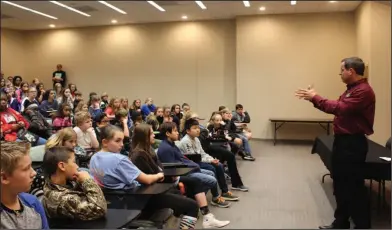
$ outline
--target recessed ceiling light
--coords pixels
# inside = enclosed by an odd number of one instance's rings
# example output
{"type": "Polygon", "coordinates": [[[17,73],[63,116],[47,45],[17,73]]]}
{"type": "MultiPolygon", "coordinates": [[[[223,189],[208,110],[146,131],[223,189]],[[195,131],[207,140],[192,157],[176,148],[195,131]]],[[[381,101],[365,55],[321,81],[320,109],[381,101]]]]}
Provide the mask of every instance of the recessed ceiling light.
{"type": "Polygon", "coordinates": [[[103,4],[112,9],[122,14],[127,14],[126,12],[110,4],[105,1],[97,1],[102,4],[103,4]]]}
{"type": "Polygon", "coordinates": [[[266,7],[260,7],[259,10],[261,11],[265,11],[266,7]]]}
{"type": "Polygon", "coordinates": [[[153,1],[147,1],[147,2],[159,10],[163,12],[165,12],[165,9],[164,9],[153,1]]]}
{"type": "Polygon", "coordinates": [[[185,19],[185,20],[189,18],[185,15],[181,17],[183,18],[181,19],[185,19]]]}
{"type": "Polygon", "coordinates": [[[291,5],[296,5],[297,1],[291,1],[291,5]]]}
{"type": "Polygon", "coordinates": [[[204,10],[208,8],[202,3],[204,2],[201,1],[195,1],[198,6],[202,9],[204,10]]]}
{"type": "Polygon", "coordinates": [[[117,22],[118,21],[114,19],[110,21],[112,22],[110,23],[116,24],[117,22]]]}
{"type": "Polygon", "coordinates": [[[71,11],[75,12],[87,17],[88,17],[92,16],[83,12],[68,6],[57,1],[49,1],[52,3],[67,9],[71,11]]]}
{"type": "Polygon", "coordinates": [[[50,24],[49,26],[50,28],[54,28],[57,27],[53,24],[50,24]]]}
{"type": "Polygon", "coordinates": [[[250,2],[248,1],[243,1],[245,7],[250,7],[250,2]]]}
{"type": "Polygon", "coordinates": [[[8,1],[0,1],[3,3],[8,4],[21,9],[32,12],[33,13],[37,14],[53,19],[57,20],[58,18],[55,17],[38,11],[22,6],[8,1]]]}

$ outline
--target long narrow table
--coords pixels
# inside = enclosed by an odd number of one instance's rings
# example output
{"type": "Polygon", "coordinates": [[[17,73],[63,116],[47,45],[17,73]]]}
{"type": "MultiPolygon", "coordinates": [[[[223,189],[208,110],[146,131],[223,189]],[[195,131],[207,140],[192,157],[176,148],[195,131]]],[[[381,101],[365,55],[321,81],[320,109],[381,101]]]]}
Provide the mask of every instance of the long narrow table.
{"type": "MultiPolygon", "coordinates": [[[[371,184],[370,189],[372,188],[372,181],[374,180],[379,182],[378,185],[379,194],[378,195],[378,206],[380,206],[382,196],[385,201],[385,181],[391,181],[391,162],[380,159],[380,157],[391,157],[391,152],[389,149],[370,140],[368,140],[368,150],[365,167],[364,168],[364,175],[365,179],[369,179],[371,184]]],[[[311,154],[317,153],[324,164],[330,173],[323,175],[322,180],[323,184],[326,176],[331,176],[332,172],[331,161],[332,151],[334,136],[323,135],[316,138],[312,150],[311,154]]]]}
{"type": "Polygon", "coordinates": [[[305,119],[301,119],[281,118],[270,118],[270,122],[274,123],[274,145],[276,144],[277,136],[277,131],[286,123],[301,123],[318,124],[325,130],[326,130],[328,136],[330,133],[330,126],[333,122],[333,119],[317,119],[313,118],[305,119]]]}
{"type": "MultiPolygon", "coordinates": [[[[371,140],[368,140],[368,151],[364,171],[365,179],[382,180],[391,180],[391,162],[380,159],[380,157],[391,157],[391,151],[383,146],[376,143],[371,140]]],[[[323,135],[316,138],[312,150],[312,154],[317,153],[320,157],[327,169],[332,173],[331,163],[332,149],[334,138],[334,136],[323,135]]]]}

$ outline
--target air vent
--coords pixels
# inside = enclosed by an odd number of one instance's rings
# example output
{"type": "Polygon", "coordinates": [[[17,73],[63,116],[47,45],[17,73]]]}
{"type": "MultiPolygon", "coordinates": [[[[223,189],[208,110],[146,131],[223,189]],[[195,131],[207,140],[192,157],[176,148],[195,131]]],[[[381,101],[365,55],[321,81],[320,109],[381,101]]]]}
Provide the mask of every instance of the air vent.
{"type": "Polygon", "coordinates": [[[6,19],[10,19],[14,17],[8,15],[2,14],[1,15],[1,20],[6,19]]]}
{"type": "Polygon", "coordinates": [[[98,10],[94,8],[89,6],[80,6],[78,7],[73,7],[76,9],[85,13],[87,13],[96,11],[98,10]]]}

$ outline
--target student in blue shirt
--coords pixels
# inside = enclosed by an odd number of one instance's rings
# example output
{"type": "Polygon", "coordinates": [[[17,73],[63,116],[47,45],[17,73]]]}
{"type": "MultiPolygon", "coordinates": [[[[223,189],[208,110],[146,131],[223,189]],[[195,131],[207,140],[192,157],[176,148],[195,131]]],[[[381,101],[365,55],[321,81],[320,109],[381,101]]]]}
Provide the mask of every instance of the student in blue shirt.
{"type": "Polygon", "coordinates": [[[144,105],[142,105],[141,110],[143,118],[144,119],[151,114],[155,113],[156,107],[153,103],[153,99],[151,98],[147,98],[144,105]]]}
{"type": "MultiPolygon", "coordinates": [[[[111,189],[131,189],[141,185],[141,184],[150,185],[157,182],[161,182],[164,180],[164,176],[162,172],[154,174],[146,174],[140,171],[131,161],[128,156],[126,156],[119,154],[123,146],[124,135],[121,129],[112,125],[107,125],[101,130],[102,146],[102,150],[94,155],[90,161],[90,171],[97,182],[103,187],[111,189]]],[[[151,210],[157,210],[165,208],[172,208],[176,217],[183,215],[180,224],[180,229],[194,229],[197,220],[198,210],[198,204],[193,200],[174,193],[171,190],[165,193],[152,196],[148,201],[145,209],[151,210]]]]}
{"type": "Polygon", "coordinates": [[[1,205],[0,209],[1,229],[49,229],[48,222],[42,205],[36,197],[25,192],[29,191],[34,177],[36,173],[31,166],[31,159],[29,154],[30,150],[30,144],[26,142],[1,142],[1,162],[1,205]]]}

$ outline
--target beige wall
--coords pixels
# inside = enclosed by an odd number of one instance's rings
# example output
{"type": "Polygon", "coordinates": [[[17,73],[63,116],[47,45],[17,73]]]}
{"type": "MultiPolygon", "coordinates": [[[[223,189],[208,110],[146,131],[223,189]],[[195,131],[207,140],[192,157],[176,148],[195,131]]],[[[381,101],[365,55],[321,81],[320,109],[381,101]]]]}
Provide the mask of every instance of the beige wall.
{"type": "MultiPolygon", "coordinates": [[[[340,61],[346,57],[355,55],[356,39],[353,13],[339,13],[335,14],[308,14],[286,15],[272,15],[248,17],[242,17],[237,20],[237,101],[243,103],[253,119],[251,126],[255,137],[269,139],[273,138],[273,127],[269,120],[271,118],[326,118],[331,117],[314,108],[312,104],[306,101],[301,101],[294,97],[294,91],[300,87],[306,87],[310,84],[313,84],[318,93],[328,98],[335,99],[343,92],[345,87],[339,76],[340,61]]],[[[278,131],[278,139],[292,139],[313,138],[319,134],[326,133],[317,125],[294,125],[286,124],[278,131]]]]}
{"type": "Polygon", "coordinates": [[[25,63],[26,59],[25,58],[26,52],[25,41],[25,37],[23,33],[15,30],[1,29],[1,69],[4,73],[5,77],[18,75],[23,76],[25,75],[25,63]]]}
{"type": "Polygon", "coordinates": [[[76,29],[37,31],[28,33],[29,58],[34,60],[34,65],[28,65],[29,76],[41,76],[46,84],[50,84],[50,77],[55,65],[62,62],[70,83],[74,81],[86,97],[91,90],[100,93],[105,91],[112,95],[125,96],[132,100],[140,97],[144,103],[146,97],[153,97],[157,105],[189,102],[194,110],[198,111],[202,116],[206,117],[221,104],[231,105],[235,103],[235,64],[236,60],[235,49],[235,21],[229,20],[220,20],[216,21],[164,23],[138,25],[130,25],[111,27],[95,27],[76,29]]]}
{"type": "Polygon", "coordinates": [[[370,138],[379,143],[384,145],[386,141],[391,135],[391,19],[391,7],[392,6],[375,2],[365,2],[356,10],[357,40],[358,39],[357,48],[358,55],[368,62],[369,66],[369,81],[375,91],[376,97],[376,111],[374,129],[375,133],[370,138]]]}

